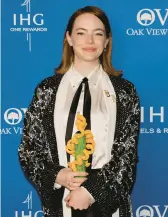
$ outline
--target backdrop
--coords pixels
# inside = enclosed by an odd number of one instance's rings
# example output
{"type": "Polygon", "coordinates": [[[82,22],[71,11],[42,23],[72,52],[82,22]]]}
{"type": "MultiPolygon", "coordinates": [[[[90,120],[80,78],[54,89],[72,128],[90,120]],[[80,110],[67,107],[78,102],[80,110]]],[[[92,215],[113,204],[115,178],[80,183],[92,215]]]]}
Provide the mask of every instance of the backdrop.
{"type": "Polygon", "coordinates": [[[1,217],[43,217],[38,196],[36,192],[31,185],[25,178],[18,162],[17,151],[20,142],[22,131],[22,123],[25,111],[31,100],[34,89],[41,80],[53,74],[55,68],[61,61],[63,36],[69,17],[76,9],[89,5],[94,5],[102,8],[107,14],[111,24],[113,35],[113,64],[115,68],[124,70],[124,77],[134,83],[140,96],[141,104],[141,129],[139,145],[139,160],[136,183],[132,195],[134,216],[139,217],[168,217],[168,160],[167,156],[168,150],[168,88],[167,84],[168,80],[168,4],[166,0],[159,1],[155,0],[127,1],[123,0],[111,1],[103,0],[58,1],[52,0],[48,1],[36,0],[2,0],[2,108],[1,112],[2,116],[2,125],[0,130],[2,138],[1,157],[2,155],[2,210],[1,217]]]}

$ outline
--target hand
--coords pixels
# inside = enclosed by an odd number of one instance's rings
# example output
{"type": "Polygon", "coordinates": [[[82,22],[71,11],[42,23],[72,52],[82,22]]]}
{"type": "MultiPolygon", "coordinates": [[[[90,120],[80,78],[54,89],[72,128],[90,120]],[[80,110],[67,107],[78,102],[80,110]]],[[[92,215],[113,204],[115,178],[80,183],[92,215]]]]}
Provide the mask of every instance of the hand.
{"type": "Polygon", "coordinates": [[[84,176],[86,176],[89,174],[85,172],[73,172],[71,168],[63,168],[65,169],[61,169],[57,175],[56,179],[56,183],[57,183],[69,189],[70,191],[80,187],[83,182],[87,180],[88,179],[84,176]],[[74,177],[77,176],[81,176],[83,177],[76,178],[74,177]]]}
{"type": "Polygon", "coordinates": [[[87,209],[91,204],[92,203],[92,199],[91,199],[89,194],[86,189],[82,188],[78,188],[75,190],[70,192],[64,200],[65,200],[67,206],[72,207],[75,209],[81,209],[79,210],[87,209]],[[79,198],[79,194],[80,196],[80,201],[79,198]]]}
{"type": "Polygon", "coordinates": [[[86,209],[91,205],[92,201],[92,199],[91,199],[89,194],[87,190],[83,188],[78,188],[75,190],[70,192],[64,200],[65,200],[67,206],[72,207],[75,209],[79,209],[81,210],[86,209]],[[80,201],[79,198],[79,194],[80,196],[80,201]]]}

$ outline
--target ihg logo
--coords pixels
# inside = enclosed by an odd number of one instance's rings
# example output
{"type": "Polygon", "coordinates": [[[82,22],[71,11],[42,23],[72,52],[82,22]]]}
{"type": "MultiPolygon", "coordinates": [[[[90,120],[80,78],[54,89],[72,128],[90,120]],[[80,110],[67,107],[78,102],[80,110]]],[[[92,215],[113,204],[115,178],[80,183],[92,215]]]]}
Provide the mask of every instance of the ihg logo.
{"type": "Polygon", "coordinates": [[[32,211],[21,211],[20,213],[17,211],[15,211],[15,217],[44,217],[43,212],[44,211],[38,211],[33,213],[32,211]]]}
{"type": "Polygon", "coordinates": [[[43,14],[40,13],[32,15],[33,14],[27,13],[26,14],[22,15],[24,14],[13,14],[13,24],[14,26],[18,25],[23,26],[23,25],[27,25],[29,26],[33,24],[39,26],[45,25],[44,24],[43,14]]]}
{"type": "Polygon", "coordinates": [[[28,210],[26,211],[15,211],[15,217],[44,217],[44,215],[43,211],[39,210],[39,211],[34,212],[30,209],[32,209],[32,203],[33,199],[32,195],[32,191],[31,190],[26,199],[26,201],[25,199],[22,203],[28,204],[27,205],[28,210]]]}

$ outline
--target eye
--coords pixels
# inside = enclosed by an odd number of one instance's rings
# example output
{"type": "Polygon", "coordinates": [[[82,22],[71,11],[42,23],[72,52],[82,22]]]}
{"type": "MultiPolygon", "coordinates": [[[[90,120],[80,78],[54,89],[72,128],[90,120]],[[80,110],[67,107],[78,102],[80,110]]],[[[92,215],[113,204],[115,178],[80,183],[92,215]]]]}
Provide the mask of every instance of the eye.
{"type": "Polygon", "coordinates": [[[78,32],[77,35],[84,35],[84,33],[82,32],[78,32]]]}
{"type": "Polygon", "coordinates": [[[100,36],[104,36],[103,35],[102,33],[96,33],[96,35],[100,36]]]}

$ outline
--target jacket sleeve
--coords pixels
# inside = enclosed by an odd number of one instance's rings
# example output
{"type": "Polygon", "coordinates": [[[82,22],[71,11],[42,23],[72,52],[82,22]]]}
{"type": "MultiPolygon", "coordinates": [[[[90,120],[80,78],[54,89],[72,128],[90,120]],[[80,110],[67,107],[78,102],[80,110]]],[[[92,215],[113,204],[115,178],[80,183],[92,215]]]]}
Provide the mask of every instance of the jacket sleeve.
{"type": "Polygon", "coordinates": [[[42,122],[42,116],[43,112],[42,111],[45,107],[45,100],[46,98],[44,85],[41,84],[36,87],[33,98],[30,105],[27,110],[24,118],[22,139],[18,149],[19,160],[24,173],[28,179],[35,187],[38,192],[46,201],[49,200],[53,192],[55,180],[58,173],[64,167],[59,165],[54,165],[49,148],[49,145],[45,137],[45,133],[43,129],[42,122]]]}
{"type": "Polygon", "coordinates": [[[137,94],[135,88],[131,86],[131,92],[130,99],[132,99],[129,108],[127,108],[127,117],[123,125],[122,129],[113,144],[114,149],[112,153],[111,160],[106,164],[102,168],[98,173],[93,173],[89,174],[88,179],[82,184],[92,195],[98,204],[101,211],[103,215],[101,216],[106,216],[106,213],[115,212],[119,206],[122,200],[127,197],[130,193],[134,183],[136,174],[136,165],[138,160],[137,153],[137,147],[139,131],[140,119],[140,110],[139,99],[137,94]]]}

